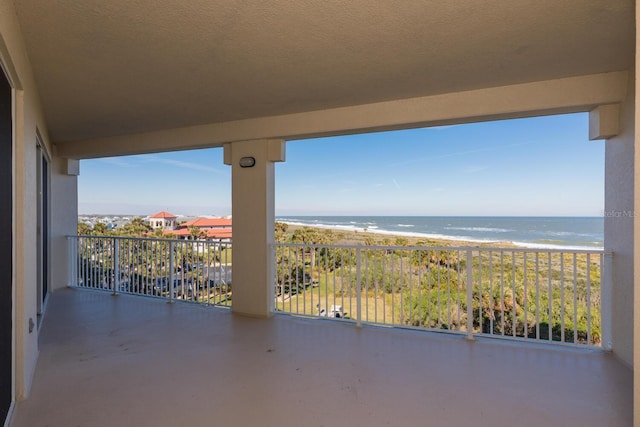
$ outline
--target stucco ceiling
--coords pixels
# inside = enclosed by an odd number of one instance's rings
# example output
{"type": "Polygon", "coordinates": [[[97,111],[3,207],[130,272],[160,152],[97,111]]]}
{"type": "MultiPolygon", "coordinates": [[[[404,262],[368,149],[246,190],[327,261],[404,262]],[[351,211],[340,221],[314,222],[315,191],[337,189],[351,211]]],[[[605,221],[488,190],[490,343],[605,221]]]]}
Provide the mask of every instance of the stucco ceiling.
{"type": "Polygon", "coordinates": [[[630,0],[404,0],[400,1],[342,0],[295,0],[249,1],[229,0],[15,0],[15,5],[43,104],[50,135],[56,143],[199,124],[299,112],[555,78],[628,69],[632,64],[634,44],[634,2],[630,0]]]}

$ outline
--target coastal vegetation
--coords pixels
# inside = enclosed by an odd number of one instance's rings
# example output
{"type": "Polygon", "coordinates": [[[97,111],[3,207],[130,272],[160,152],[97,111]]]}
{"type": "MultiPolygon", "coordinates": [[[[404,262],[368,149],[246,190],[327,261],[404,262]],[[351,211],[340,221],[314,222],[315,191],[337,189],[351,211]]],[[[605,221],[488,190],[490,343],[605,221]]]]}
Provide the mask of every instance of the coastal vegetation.
{"type": "Polygon", "coordinates": [[[506,244],[488,244],[460,249],[460,241],[453,247],[450,242],[442,240],[427,240],[401,236],[390,236],[359,232],[339,232],[308,227],[292,227],[277,225],[276,239],[282,244],[276,250],[277,282],[276,309],[306,315],[317,315],[320,309],[329,310],[331,306],[340,306],[345,312],[345,317],[355,318],[359,296],[362,321],[402,326],[467,332],[469,323],[475,332],[516,337],[598,345],[601,338],[600,311],[600,286],[601,254],[569,251],[528,251],[506,244]]]}

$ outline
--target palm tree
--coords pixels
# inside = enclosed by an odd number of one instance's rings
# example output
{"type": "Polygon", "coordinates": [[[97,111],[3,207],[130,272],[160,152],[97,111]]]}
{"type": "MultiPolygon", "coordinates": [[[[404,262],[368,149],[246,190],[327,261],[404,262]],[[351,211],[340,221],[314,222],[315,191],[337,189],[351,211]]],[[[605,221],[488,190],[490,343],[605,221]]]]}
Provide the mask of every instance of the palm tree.
{"type": "MultiPolygon", "coordinates": [[[[295,230],[292,235],[291,238],[292,243],[299,243],[313,245],[321,244],[325,244],[329,243],[329,239],[327,235],[321,232],[317,229],[309,227],[303,227],[295,230]]],[[[315,266],[315,257],[317,248],[306,248],[304,252],[309,252],[311,257],[310,264],[315,266]]]]}
{"type": "Polygon", "coordinates": [[[202,238],[206,238],[207,234],[205,231],[193,225],[188,227],[189,233],[193,240],[199,239],[202,238]]]}

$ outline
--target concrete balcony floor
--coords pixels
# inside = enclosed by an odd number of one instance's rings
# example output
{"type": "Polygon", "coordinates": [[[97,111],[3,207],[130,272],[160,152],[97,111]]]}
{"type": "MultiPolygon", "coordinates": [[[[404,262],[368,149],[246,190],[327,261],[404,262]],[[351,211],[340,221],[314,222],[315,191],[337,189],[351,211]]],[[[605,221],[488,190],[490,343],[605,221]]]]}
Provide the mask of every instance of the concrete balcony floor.
{"type": "Polygon", "coordinates": [[[217,309],[122,295],[115,297],[96,291],[68,289],[51,294],[40,337],[41,351],[30,398],[18,404],[13,427],[124,426],[448,426],[630,426],[632,422],[632,372],[611,354],[482,339],[471,342],[457,336],[373,327],[358,328],[350,324],[276,316],[268,320],[242,317],[217,309]]]}

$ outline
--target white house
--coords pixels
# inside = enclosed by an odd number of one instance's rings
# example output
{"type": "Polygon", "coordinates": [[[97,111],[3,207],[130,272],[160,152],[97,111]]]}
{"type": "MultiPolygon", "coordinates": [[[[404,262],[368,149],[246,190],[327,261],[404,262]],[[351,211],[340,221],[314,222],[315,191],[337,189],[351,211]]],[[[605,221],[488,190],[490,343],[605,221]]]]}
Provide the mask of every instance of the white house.
{"type": "Polygon", "coordinates": [[[170,213],[165,211],[161,211],[150,216],[148,220],[150,224],[153,229],[172,230],[176,228],[177,224],[177,217],[170,213]]]}

